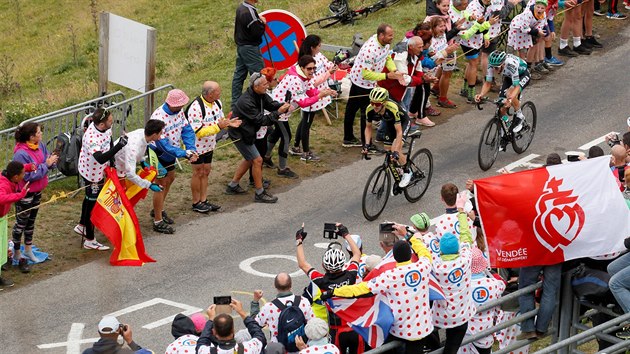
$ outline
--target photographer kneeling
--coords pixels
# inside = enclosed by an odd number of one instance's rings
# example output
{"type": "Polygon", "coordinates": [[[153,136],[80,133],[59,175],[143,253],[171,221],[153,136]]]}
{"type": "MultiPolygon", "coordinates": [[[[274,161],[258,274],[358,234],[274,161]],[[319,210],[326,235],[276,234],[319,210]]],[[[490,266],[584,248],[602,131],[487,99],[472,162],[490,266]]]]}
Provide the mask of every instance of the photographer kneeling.
{"type": "Polygon", "coordinates": [[[136,354],[153,353],[150,350],[144,349],[133,341],[131,327],[127,324],[121,324],[116,317],[110,316],[104,316],[98,324],[98,331],[101,338],[90,348],[86,349],[82,354],[87,354],[110,353],[115,354],[138,353],[136,354]],[[123,336],[124,342],[132,349],[124,348],[118,342],[118,337],[123,336]]]}

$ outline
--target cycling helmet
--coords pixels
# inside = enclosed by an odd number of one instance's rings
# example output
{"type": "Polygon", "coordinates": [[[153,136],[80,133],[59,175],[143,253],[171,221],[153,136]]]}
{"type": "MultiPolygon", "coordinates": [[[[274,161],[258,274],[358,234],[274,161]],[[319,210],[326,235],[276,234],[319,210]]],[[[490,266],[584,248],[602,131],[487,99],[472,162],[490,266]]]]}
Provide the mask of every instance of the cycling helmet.
{"type": "Polygon", "coordinates": [[[376,87],[371,90],[369,94],[369,98],[371,102],[380,102],[380,103],[384,102],[389,98],[389,94],[387,90],[384,88],[380,87],[376,87]]]}
{"type": "Polygon", "coordinates": [[[505,61],[507,55],[505,52],[501,51],[494,51],[489,55],[488,60],[490,66],[497,67],[503,64],[505,61]]]}
{"type": "Polygon", "coordinates": [[[323,256],[322,262],[324,269],[328,272],[338,272],[342,270],[346,262],[346,257],[344,253],[340,250],[335,248],[331,248],[326,250],[323,256]]]}

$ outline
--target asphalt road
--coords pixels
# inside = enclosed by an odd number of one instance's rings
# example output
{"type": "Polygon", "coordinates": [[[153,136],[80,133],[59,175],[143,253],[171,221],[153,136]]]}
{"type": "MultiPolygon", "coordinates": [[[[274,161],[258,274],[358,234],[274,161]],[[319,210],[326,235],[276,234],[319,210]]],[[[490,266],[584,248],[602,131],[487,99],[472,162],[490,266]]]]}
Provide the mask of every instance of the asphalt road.
{"type": "MultiPolygon", "coordinates": [[[[265,289],[266,298],[273,298],[273,279],[241,270],[239,266],[244,260],[258,256],[264,258],[252,263],[251,268],[272,276],[280,271],[298,271],[295,261],[281,257],[295,256],[293,235],[303,221],[309,234],[306,243],[306,253],[312,264],[318,265],[322,250],[313,245],[324,241],[321,236],[324,222],[343,222],[353,232],[363,236],[365,253],[379,253],[377,240],[378,222],[365,222],[361,212],[361,194],[368,175],[381,160],[376,158],[371,161],[359,161],[325,175],[302,182],[291,190],[278,195],[280,201],[274,205],[252,204],[239,209],[199,218],[185,225],[178,225],[178,234],[149,238],[146,243],[147,251],[159,262],[138,268],[112,267],[103,259],[29,286],[0,294],[2,309],[0,313],[0,353],[78,353],[97,337],[96,325],[103,315],[113,313],[122,321],[131,325],[137,343],[161,353],[172,340],[168,317],[185,310],[193,311],[209,306],[213,296],[228,295],[247,301],[249,296],[232,291],[248,292],[258,288],[265,289]]],[[[624,131],[626,118],[630,115],[630,73],[627,55],[630,51],[629,28],[606,43],[611,50],[572,60],[561,70],[526,90],[526,99],[534,101],[538,110],[538,128],[532,145],[524,155],[517,155],[511,149],[501,154],[492,169],[484,174],[477,166],[476,153],[481,129],[492,113],[491,105],[481,112],[474,109],[434,128],[427,129],[419,144],[432,150],[434,161],[433,179],[425,198],[411,205],[401,196],[391,198],[380,220],[407,222],[410,215],[422,210],[435,217],[443,212],[439,196],[440,185],[451,181],[462,186],[467,178],[481,178],[495,174],[498,169],[531,154],[541,155],[529,162],[541,163],[547,153],[573,150],[611,131],[624,131]]],[[[294,278],[294,289],[299,292],[306,284],[306,277],[301,275],[294,278]]]]}

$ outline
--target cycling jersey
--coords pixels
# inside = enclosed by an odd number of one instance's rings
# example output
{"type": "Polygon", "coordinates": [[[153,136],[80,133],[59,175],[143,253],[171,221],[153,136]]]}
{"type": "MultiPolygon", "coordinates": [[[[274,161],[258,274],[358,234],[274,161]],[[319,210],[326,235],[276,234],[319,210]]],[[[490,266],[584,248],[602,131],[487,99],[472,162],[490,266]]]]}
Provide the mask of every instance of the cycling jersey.
{"type": "MultiPolygon", "coordinates": [[[[318,286],[321,291],[333,291],[337,288],[346,285],[351,285],[356,283],[359,266],[357,262],[352,261],[347,266],[346,270],[335,273],[328,273],[323,274],[312,267],[307,273],[307,275],[314,284],[318,286]]],[[[330,325],[338,326],[342,324],[342,320],[331,311],[329,317],[328,315],[330,325]]]]}
{"type": "Polygon", "coordinates": [[[375,112],[374,108],[371,104],[367,107],[366,112],[367,120],[368,122],[384,120],[382,121],[386,122],[391,122],[395,124],[400,124],[401,118],[404,114],[403,110],[399,107],[397,103],[391,100],[387,100],[384,104],[386,108],[380,113],[375,112]]]}
{"type": "MultiPolygon", "coordinates": [[[[502,73],[503,76],[511,79],[512,83],[512,86],[519,86],[521,78],[528,72],[527,63],[518,57],[508,53],[505,59],[504,66],[502,73]]],[[[488,68],[486,78],[486,82],[492,82],[494,78],[495,67],[488,65],[488,68]]]]}
{"type": "MultiPolygon", "coordinates": [[[[492,277],[488,277],[483,274],[472,274],[472,298],[477,308],[482,306],[489,302],[500,298],[505,288],[505,283],[501,280],[492,277]]],[[[467,331],[468,335],[474,335],[483,331],[493,326],[496,318],[501,308],[495,307],[476,314],[470,319],[467,331]]],[[[491,334],[474,342],[474,345],[480,348],[488,348],[492,346],[494,342],[494,338],[491,334]]],[[[468,348],[472,350],[472,344],[468,344],[468,348]]]]}

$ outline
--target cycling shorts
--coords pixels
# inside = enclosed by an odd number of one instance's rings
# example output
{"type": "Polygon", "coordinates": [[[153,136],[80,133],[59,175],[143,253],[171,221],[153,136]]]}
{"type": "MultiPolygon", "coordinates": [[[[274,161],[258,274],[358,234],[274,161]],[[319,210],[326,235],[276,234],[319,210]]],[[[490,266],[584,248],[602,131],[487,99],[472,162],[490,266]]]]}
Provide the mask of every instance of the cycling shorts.
{"type": "Polygon", "coordinates": [[[478,58],[480,53],[480,49],[476,49],[462,45],[460,45],[461,49],[465,55],[466,60],[470,60],[478,58]]]}
{"type": "Polygon", "coordinates": [[[213,151],[208,151],[210,152],[207,152],[198,156],[198,158],[195,162],[191,162],[191,164],[197,165],[198,164],[211,164],[212,162],[213,155],[213,151]]]}
{"type": "Polygon", "coordinates": [[[490,43],[488,47],[482,46],[481,50],[483,54],[484,53],[489,54],[496,50],[499,39],[499,37],[496,37],[490,41],[490,43]]]}
{"type": "Polygon", "coordinates": [[[385,124],[385,134],[383,142],[383,144],[387,146],[391,146],[393,143],[397,135],[396,134],[395,122],[391,120],[387,121],[382,120],[380,124],[385,124]]]}
{"type": "MultiPolygon", "coordinates": [[[[505,77],[504,75],[502,86],[499,92],[499,97],[504,98],[506,98],[506,95],[509,88],[512,87],[512,79],[509,77],[505,77]]],[[[526,88],[531,80],[529,70],[525,70],[524,74],[519,75],[519,85],[521,89],[521,92],[526,88]]]]}

